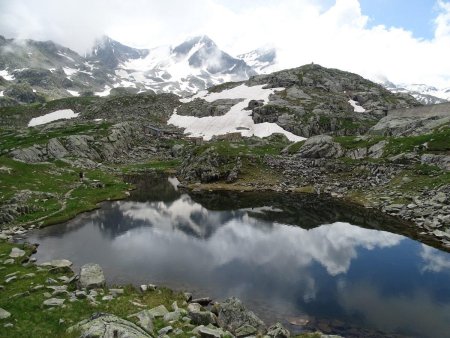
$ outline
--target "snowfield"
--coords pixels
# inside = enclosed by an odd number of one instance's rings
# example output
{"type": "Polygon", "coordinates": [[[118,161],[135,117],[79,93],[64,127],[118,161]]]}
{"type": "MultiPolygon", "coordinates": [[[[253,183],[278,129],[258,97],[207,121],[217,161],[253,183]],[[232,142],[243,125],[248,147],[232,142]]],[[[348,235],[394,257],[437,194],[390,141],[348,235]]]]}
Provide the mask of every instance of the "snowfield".
{"type": "Polygon", "coordinates": [[[187,103],[197,98],[201,98],[209,102],[213,102],[219,99],[245,99],[232,107],[224,116],[216,116],[200,117],[178,115],[176,108],[167,123],[185,129],[184,133],[192,137],[201,137],[205,140],[209,140],[214,136],[238,132],[245,137],[255,136],[260,137],[266,137],[276,133],[284,134],[290,141],[297,142],[306,139],[285,130],[274,123],[263,123],[255,124],[251,116],[251,111],[245,110],[251,100],[262,100],[267,104],[269,96],[277,90],[282,90],[285,88],[263,89],[264,85],[260,85],[249,87],[243,84],[234,88],[217,93],[209,93],[204,90],[189,98],[180,100],[185,103],[187,103]]]}
{"type": "Polygon", "coordinates": [[[31,127],[36,126],[63,119],[70,119],[75,118],[79,116],[79,113],[74,113],[73,110],[69,109],[63,109],[65,110],[60,110],[37,117],[30,120],[27,127],[31,127]]]}
{"type": "Polygon", "coordinates": [[[4,78],[5,80],[10,81],[14,80],[14,76],[11,74],[5,69],[6,70],[0,70],[0,76],[4,78]]]}
{"type": "Polygon", "coordinates": [[[68,92],[73,96],[80,96],[79,92],[70,90],[67,90],[67,92],[68,92]]]}
{"type": "Polygon", "coordinates": [[[359,102],[352,100],[347,101],[351,104],[354,109],[354,112],[360,113],[364,113],[366,110],[366,109],[359,105],[359,102]]]}
{"type": "Polygon", "coordinates": [[[94,94],[101,97],[107,96],[109,95],[112,88],[111,87],[107,85],[106,87],[105,85],[105,90],[101,92],[95,92],[94,94]]]}

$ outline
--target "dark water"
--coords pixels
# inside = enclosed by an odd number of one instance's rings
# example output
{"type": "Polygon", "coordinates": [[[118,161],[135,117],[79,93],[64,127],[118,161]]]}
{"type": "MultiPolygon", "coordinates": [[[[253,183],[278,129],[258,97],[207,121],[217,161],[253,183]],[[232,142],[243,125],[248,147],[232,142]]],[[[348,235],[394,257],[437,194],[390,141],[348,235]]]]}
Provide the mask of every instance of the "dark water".
{"type": "Polygon", "coordinates": [[[327,333],[338,333],[348,337],[450,337],[450,254],[438,250],[393,232],[409,235],[407,226],[364,209],[305,196],[266,193],[228,194],[223,193],[181,194],[164,178],[151,178],[138,182],[139,188],[129,201],[105,203],[101,209],[81,216],[65,224],[47,228],[31,234],[28,240],[41,243],[37,255],[39,262],[57,258],[67,258],[73,261],[76,267],[89,262],[99,263],[103,267],[109,283],[154,283],[191,291],[197,295],[223,299],[229,296],[237,296],[268,323],[278,320],[299,324],[308,321],[306,326],[290,325],[294,331],[319,329],[327,333]]]}

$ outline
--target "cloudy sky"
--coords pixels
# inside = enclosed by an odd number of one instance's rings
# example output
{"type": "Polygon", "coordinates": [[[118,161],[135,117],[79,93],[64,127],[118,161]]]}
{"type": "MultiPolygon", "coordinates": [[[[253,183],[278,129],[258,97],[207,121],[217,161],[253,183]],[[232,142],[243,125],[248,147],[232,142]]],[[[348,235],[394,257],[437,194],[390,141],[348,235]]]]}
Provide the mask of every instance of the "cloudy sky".
{"type": "Polygon", "coordinates": [[[137,47],[152,47],[179,43],[188,37],[207,34],[226,52],[235,55],[263,46],[272,46],[278,49],[278,68],[294,67],[313,62],[326,66],[355,72],[372,79],[388,79],[397,83],[424,83],[450,88],[450,0],[254,0],[250,1],[234,0],[67,0],[0,0],[0,34],[10,38],[29,38],[41,40],[51,39],[82,53],[91,47],[96,37],[107,34],[123,43],[137,47]]]}

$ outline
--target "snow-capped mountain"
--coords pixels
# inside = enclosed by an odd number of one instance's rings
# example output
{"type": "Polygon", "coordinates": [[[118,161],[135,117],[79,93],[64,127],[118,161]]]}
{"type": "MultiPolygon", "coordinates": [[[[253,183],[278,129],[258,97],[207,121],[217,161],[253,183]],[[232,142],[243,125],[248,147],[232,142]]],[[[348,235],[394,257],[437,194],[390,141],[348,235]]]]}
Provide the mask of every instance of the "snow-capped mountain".
{"type": "Polygon", "coordinates": [[[161,92],[172,92],[183,95],[188,95],[211,86],[225,82],[245,80],[258,73],[242,59],[235,58],[224,52],[210,39],[204,35],[187,40],[174,48],[167,46],[151,49],[146,57],[130,60],[121,64],[115,73],[122,81],[138,82],[146,88],[161,92]]]}
{"type": "Polygon", "coordinates": [[[30,103],[37,100],[54,99],[63,97],[95,94],[103,96],[119,92],[118,87],[127,87],[126,91],[133,92],[153,91],[158,92],[170,92],[185,96],[224,82],[247,80],[250,76],[265,72],[274,62],[276,54],[274,50],[258,50],[235,57],[223,51],[207,36],[200,36],[191,38],[176,46],[162,46],[150,49],[137,49],[122,44],[106,36],[101,38],[87,55],[81,56],[74,51],[50,41],[42,42],[30,40],[12,40],[0,36],[0,106],[16,104],[22,102],[30,103]],[[30,99],[23,100],[24,96],[30,99]]]}
{"type": "Polygon", "coordinates": [[[443,89],[439,89],[435,87],[424,84],[403,84],[397,85],[389,81],[385,81],[382,85],[387,89],[395,93],[403,93],[410,94],[420,102],[425,105],[442,103],[450,101],[450,88],[443,89]]]}

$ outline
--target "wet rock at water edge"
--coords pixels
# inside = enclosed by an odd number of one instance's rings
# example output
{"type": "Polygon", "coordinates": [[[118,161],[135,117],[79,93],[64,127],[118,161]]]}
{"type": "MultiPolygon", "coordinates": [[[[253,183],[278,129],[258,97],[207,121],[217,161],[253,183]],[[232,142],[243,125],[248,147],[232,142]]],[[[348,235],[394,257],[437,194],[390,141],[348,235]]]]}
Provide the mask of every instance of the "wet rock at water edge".
{"type": "Polygon", "coordinates": [[[216,325],[217,323],[217,317],[212,312],[204,310],[200,304],[196,303],[190,303],[188,306],[188,315],[191,320],[192,324],[197,325],[206,325],[211,324],[216,325]]]}
{"type": "Polygon", "coordinates": [[[90,263],[82,266],[80,271],[80,275],[79,284],[81,288],[91,289],[94,288],[100,288],[105,286],[105,279],[102,268],[97,264],[90,263]]]}
{"type": "Polygon", "coordinates": [[[146,284],[144,285],[140,285],[140,288],[141,292],[153,291],[157,289],[157,286],[153,284],[146,284]]]}
{"type": "Polygon", "coordinates": [[[289,338],[290,336],[290,332],[286,329],[285,329],[281,323],[277,323],[268,328],[267,335],[274,338],[289,338]]]}
{"type": "Polygon", "coordinates": [[[102,313],[97,313],[90,318],[79,323],[69,328],[67,332],[81,331],[81,337],[110,338],[151,338],[151,336],[132,322],[122,319],[114,315],[102,313]]]}
{"type": "Polygon", "coordinates": [[[255,329],[255,333],[262,334],[266,333],[266,328],[264,322],[256,316],[253,312],[246,309],[240,300],[234,297],[232,297],[223,302],[218,304],[218,322],[219,326],[227,330],[236,335],[238,332],[243,334],[249,331],[251,326],[255,329]]]}
{"type": "Polygon", "coordinates": [[[209,305],[212,301],[212,299],[208,297],[203,297],[201,298],[192,299],[191,302],[193,303],[197,303],[203,306],[205,306],[209,305]]]}

